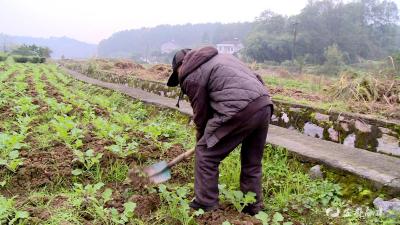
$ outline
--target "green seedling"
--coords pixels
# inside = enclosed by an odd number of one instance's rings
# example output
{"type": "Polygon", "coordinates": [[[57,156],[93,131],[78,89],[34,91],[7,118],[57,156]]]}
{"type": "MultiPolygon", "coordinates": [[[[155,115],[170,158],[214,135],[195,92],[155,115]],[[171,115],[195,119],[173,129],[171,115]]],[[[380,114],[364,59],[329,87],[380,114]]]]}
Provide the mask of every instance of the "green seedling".
{"type": "Polygon", "coordinates": [[[32,98],[30,97],[25,96],[20,98],[19,98],[14,101],[15,107],[14,106],[14,111],[17,115],[24,116],[31,116],[35,114],[36,112],[36,110],[39,106],[32,103],[32,98]]]}
{"type": "Polygon", "coordinates": [[[78,124],[74,122],[75,117],[73,116],[61,116],[55,115],[53,120],[51,122],[52,125],[55,130],[58,137],[69,147],[73,149],[79,149],[83,144],[81,138],[83,138],[83,132],[82,130],[78,128],[78,124]]]}
{"type": "Polygon", "coordinates": [[[112,145],[105,148],[120,156],[124,158],[130,155],[137,153],[138,148],[139,144],[137,142],[133,141],[129,143],[127,143],[127,141],[125,137],[117,135],[114,139],[116,143],[115,145],[112,145]]]}
{"type": "Polygon", "coordinates": [[[97,118],[92,121],[92,123],[95,128],[95,133],[98,137],[103,138],[111,138],[115,137],[118,133],[122,132],[123,128],[100,117],[97,118]]]}
{"type": "Polygon", "coordinates": [[[81,163],[83,165],[83,169],[74,169],[71,173],[76,176],[86,173],[90,173],[91,169],[99,169],[100,158],[101,159],[103,155],[102,153],[97,153],[97,154],[91,149],[90,149],[85,152],[80,151],[78,150],[74,150],[74,153],[75,157],[73,161],[73,162],[77,161],[81,163]]]}
{"type": "Polygon", "coordinates": [[[69,104],[62,103],[58,103],[55,99],[51,98],[47,98],[45,101],[49,107],[50,109],[50,110],[62,115],[67,114],[74,108],[69,104]]]}
{"type": "Polygon", "coordinates": [[[113,120],[117,123],[124,126],[126,131],[132,130],[132,128],[135,128],[138,124],[138,120],[137,120],[129,114],[128,113],[124,113],[116,112],[116,111],[112,113],[113,120]]]}
{"type": "Polygon", "coordinates": [[[127,223],[134,218],[135,215],[134,212],[137,206],[137,204],[132,202],[126,202],[128,203],[124,203],[124,211],[121,213],[119,213],[115,208],[111,208],[110,210],[112,223],[113,222],[117,224],[125,224],[127,223]]]}
{"type": "Polygon", "coordinates": [[[24,223],[28,217],[29,219],[29,213],[25,211],[19,210],[15,208],[15,203],[14,198],[7,199],[1,195],[0,196],[0,224],[7,224],[11,225],[14,224],[24,224],[24,223]]]}
{"type": "Polygon", "coordinates": [[[270,218],[268,214],[262,211],[261,211],[254,217],[261,221],[263,225],[281,225],[279,224],[286,225],[291,225],[294,223],[290,222],[284,222],[284,218],[281,213],[277,212],[274,214],[272,218],[270,218]]]}
{"type": "Polygon", "coordinates": [[[120,213],[114,208],[105,208],[106,203],[112,200],[112,190],[108,188],[102,192],[100,191],[104,185],[103,183],[96,183],[98,184],[91,185],[91,184],[84,186],[81,184],[74,184],[74,190],[76,197],[72,201],[72,205],[78,209],[82,210],[96,218],[97,222],[101,224],[125,224],[131,222],[134,218],[134,211],[136,207],[136,203],[130,202],[126,202],[124,205],[124,211],[120,213]]]}
{"type": "Polygon", "coordinates": [[[218,186],[220,191],[228,202],[232,203],[235,208],[240,212],[248,205],[256,202],[256,194],[253,192],[249,192],[245,194],[242,193],[244,192],[238,191],[234,191],[226,189],[226,185],[223,184],[218,186]]]}
{"type": "Polygon", "coordinates": [[[19,134],[26,136],[27,135],[29,130],[32,127],[28,125],[35,119],[34,117],[24,116],[20,116],[16,119],[18,120],[14,123],[19,127],[19,134]]]}
{"type": "Polygon", "coordinates": [[[168,206],[167,211],[168,209],[168,215],[173,218],[181,222],[181,224],[187,225],[191,224],[195,224],[194,218],[203,214],[205,212],[201,209],[196,211],[191,215],[190,214],[189,200],[187,198],[188,190],[184,187],[179,187],[174,191],[168,191],[165,185],[161,184],[159,187],[159,193],[162,199],[166,202],[168,206]]]}
{"type": "Polygon", "coordinates": [[[0,153],[0,166],[4,166],[8,169],[13,172],[16,172],[17,168],[23,164],[23,159],[19,157],[19,150],[24,147],[28,146],[23,142],[25,138],[25,136],[20,134],[15,133],[12,135],[7,134],[3,133],[0,133],[0,149],[2,150],[0,153]]]}

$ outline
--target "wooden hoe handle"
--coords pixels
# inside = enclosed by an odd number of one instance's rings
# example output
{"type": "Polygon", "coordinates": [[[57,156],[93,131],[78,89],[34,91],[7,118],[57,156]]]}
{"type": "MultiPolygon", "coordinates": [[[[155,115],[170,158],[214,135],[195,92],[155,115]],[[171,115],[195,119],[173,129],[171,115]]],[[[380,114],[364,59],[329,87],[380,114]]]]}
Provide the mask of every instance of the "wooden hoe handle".
{"type": "Polygon", "coordinates": [[[188,158],[192,156],[194,154],[195,150],[195,148],[192,149],[181,154],[169,162],[168,165],[169,168],[177,164],[183,160],[188,158]]]}

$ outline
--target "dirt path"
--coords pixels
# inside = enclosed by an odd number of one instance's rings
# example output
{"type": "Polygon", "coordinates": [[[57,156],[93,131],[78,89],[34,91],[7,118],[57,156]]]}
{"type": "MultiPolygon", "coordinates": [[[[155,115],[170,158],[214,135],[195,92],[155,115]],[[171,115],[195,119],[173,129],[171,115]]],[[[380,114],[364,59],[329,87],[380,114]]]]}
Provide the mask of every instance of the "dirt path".
{"type": "Polygon", "coordinates": [[[63,68],[66,72],[76,79],[92,84],[102,87],[110,89],[121,92],[134,98],[142,101],[146,103],[150,103],[162,108],[171,108],[179,111],[187,115],[192,116],[193,114],[192,108],[188,102],[181,101],[180,108],[175,107],[178,100],[164,97],[144,91],[140,89],[130,87],[123,85],[105,82],[85,76],[77,72],[63,68]]]}

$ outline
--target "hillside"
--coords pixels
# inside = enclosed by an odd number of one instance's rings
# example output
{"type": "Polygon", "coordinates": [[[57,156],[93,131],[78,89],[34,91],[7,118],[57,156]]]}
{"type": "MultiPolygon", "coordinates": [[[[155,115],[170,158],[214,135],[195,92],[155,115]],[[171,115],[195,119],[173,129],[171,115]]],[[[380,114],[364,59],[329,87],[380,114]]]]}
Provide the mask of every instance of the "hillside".
{"type": "Polygon", "coordinates": [[[73,58],[77,59],[82,58],[88,58],[96,55],[97,49],[97,45],[93,44],[90,44],[66,37],[60,37],[40,38],[24,36],[13,36],[2,34],[0,34],[0,38],[1,46],[5,45],[10,46],[22,44],[32,44],[49,47],[53,52],[50,57],[57,59],[60,58],[64,55],[64,57],[69,58],[73,58]]]}
{"type": "Polygon", "coordinates": [[[242,40],[246,37],[253,27],[253,23],[233,23],[229,24],[213,23],[209,23],[205,24],[166,25],[162,25],[152,28],[144,28],[121,31],[114,34],[111,37],[100,42],[98,48],[99,57],[134,57],[148,56],[159,53],[162,44],[173,41],[178,47],[195,47],[204,44],[215,44],[221,41],[230,40],[237,38],[242,40]]]}

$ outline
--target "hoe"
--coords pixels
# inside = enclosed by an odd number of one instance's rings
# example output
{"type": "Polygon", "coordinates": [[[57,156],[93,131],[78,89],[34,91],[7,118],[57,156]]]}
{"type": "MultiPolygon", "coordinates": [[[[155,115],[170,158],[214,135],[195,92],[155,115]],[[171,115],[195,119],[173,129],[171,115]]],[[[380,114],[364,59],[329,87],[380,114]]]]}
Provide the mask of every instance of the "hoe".
{"type": "Polygon", "coordinates": [[[148,182],[150,183],[157,184],[162,183],[168,181],[171,177],[171,167],[181,162],[181,161],[190,157],[194,154],[195,150],[194,148],[181,154],[169,162],[163,161],[156,163],[147,167],[143,168],[143,171],[130,171],[130,173],[139,173],[143,174],[144,177],[146,177],[148,182]]]}

